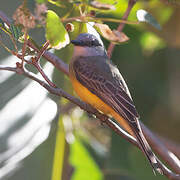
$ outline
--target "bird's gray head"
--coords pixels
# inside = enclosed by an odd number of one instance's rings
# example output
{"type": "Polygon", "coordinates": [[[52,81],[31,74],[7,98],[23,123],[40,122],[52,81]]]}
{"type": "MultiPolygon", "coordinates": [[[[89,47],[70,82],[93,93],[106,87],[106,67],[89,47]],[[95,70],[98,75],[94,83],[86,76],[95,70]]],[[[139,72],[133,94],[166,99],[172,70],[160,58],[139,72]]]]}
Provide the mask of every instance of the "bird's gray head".
{"type": "Polygon", "coordinates": [[[71,41],[71,43],[77,46],[84,46],[91,47],[102,46],[99,41],[97,37],[92,34],[87,33],[83,33],[79,35],[76,39],[71,41]]]}
{"type": "Polygon", "coordinates": [[[83,33],[79,35],[76,39],[71,41],[71,43],[75,45],[74,54],[76,56],[104,56],[106,55],[106,51],[103,45],[104,44],[101,44],[97,37],[95,35],[87,33],[83,33]]]}

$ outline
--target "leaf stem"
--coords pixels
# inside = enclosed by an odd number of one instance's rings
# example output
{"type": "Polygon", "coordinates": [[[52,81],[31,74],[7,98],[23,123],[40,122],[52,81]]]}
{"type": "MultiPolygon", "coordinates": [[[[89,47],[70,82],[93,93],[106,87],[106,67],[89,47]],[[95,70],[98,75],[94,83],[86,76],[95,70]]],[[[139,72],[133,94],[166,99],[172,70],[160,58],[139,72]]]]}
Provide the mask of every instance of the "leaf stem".
{"type": "Polygon", "coordinates": [[[139,24],[139,22],[131,21],[129,21],[122,19],[106,18],[99,18],[87,16],[77,16],[79,17],[74,17],[63,19],[60,20],[63,22],[67,22],[78,21],[85,22],[94,21],[92,22],[96,21],[95,22],[99,21],[108,22],[122,23],[127,24],[139,24]]]}

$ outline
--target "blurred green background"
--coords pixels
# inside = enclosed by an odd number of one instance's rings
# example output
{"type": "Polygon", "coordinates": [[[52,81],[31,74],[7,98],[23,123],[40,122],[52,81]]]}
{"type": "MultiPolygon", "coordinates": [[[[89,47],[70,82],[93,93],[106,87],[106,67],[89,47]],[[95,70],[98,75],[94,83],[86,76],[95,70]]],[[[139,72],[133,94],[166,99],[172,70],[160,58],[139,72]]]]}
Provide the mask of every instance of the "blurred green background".
{"type": "MultiPolygon", "coordinates": [[[[30,180],[34,179],[45,180],[57,180],[61,174],[63,180],[99,180],[103,179],[112,180],[162,180],[167,178],[160,175],[154,176],[152,170],[144,156],[138,149],[116,134],[110,129],[100,124],[98,120],[85,113],[77,107],[65,100],[49,94],[36,83],[18,75],[8,72],[0,71],[0,170],[0,179],[5,180],[30,180]]],[[[176,144],[180,143],[180,56],[180,26],[179,22],[180,14],[180,4],[178,1],[154,0],[145,1],[138,1],[131,12],[128,20],[136,21],[136,11],[139,9],[145,9],[153,15],[163,28],[160,32],[150,25],[145,24],[133,25],[126,25],[123,31],[131,39],[126,43],[122,44],[115,47],[112,57],[112,61],[117,65],[127,83],[142,121],[154,132],[160,136],[172,141],[176,144]]],[[[45,71],[53,80],[57,85],[73,95],[72,88],[68,78],[44,60],[42,59],[43,66],[45,71]]],[[[97,16],[102,17],[121,18],[127,7],[128,0],[111,1],[105,1],[112,4],[116,7],[116,10],[97,10],[97,16]]],[[[7,0],[1,2],[0,9],[11,18],[16,8],[23,2],[19,0],[7,0]]],[[[0,46],[0,65],[14,66],[17,59],[9,54],[0,46]]],[[[29,32],[34,40],[40,45],[45,42],[44,28],[35,28],[29,32]]],[[[47,4],[49,8],[55,10],[61,17],[72,8],[72,4],[67,1],[63,1],[65,7],[57,7],[49,3],[47,4]]],[[[72,46],[69,46],[54,53],[68,63],[71,57],[72,50],[72,46]]],[[[28,0],[28,6],[33,13],[36,2],[33,0],[28,0]]],[[[107,23],[112,29],[116,29],[118,25],[117,23],[107,23]]],[[[1,36],[1,40],[4,41],[11,47],[6,36],[1,36]]],[[[109,42],[103,39],[105,46],[108,48],[109,42]]],[[[71,37],[76,36],[72,32],[71,37]]]]}

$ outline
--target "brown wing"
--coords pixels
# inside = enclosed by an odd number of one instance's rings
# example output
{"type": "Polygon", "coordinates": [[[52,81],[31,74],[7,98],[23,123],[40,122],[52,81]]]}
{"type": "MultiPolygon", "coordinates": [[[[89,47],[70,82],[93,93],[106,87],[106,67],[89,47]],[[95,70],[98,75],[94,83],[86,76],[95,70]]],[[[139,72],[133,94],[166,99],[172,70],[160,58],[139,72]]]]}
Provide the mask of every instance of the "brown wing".
{"type": "Polygon", "coordinates": [[[100,58],[99,56],[97,61],[97,57],[88,57],[88,61],[84,57],[82,58],[78,58],[78,60],[74,61],[73,65],[76,77],[81,84],[82,84],[94,94],[95,94],[104,102],[110,106],[125,119],[130,121],[131,122],[135,122],[135,119],[139,117],[133,102],[130,97],[125,91],[125,87],[127,87],[123,84],[123,80],[118,78],[118,72],[120,76],[120,74],[116,67],[109,64],[101,57],[100,58]]]}

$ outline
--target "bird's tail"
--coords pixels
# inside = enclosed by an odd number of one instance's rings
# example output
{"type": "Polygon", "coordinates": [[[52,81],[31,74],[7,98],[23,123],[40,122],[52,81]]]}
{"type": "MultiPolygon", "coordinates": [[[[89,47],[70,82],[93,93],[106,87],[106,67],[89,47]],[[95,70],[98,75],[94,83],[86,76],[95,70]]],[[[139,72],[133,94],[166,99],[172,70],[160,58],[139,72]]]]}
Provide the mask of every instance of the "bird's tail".
{"type": "Polygon", "coordinates": [[[154,174],[156,171],[160,173],[161,174],[163,174],[161,168],[159,166],[159,162],[158,164],[157,159],[155,155],[152,151],[151,148],[145,138],[142,132],[138,119],[134,119],[134,121],[130,121],[132,122],[128,124],[127,121],[118,114],[116,113],[115,113],[112,115],[116,120],[123,128],[124,129],[130,134],[134,137],[135,137],[142,151],[145,155],[150,163],[153,169],[154,174]]]}
{"type": "Polygon", "coordinates": [[[152,152],[151,148],[145,138],[142,132],[139,122],[137,120],[137,124],[136,124],[138,127],[134,132],[136,136],[136,137],[141,149],[147,158],[151,165],[153,169],[154,174],[156,174],[156,171],[160,173],[160,174],[164,174],[163,173],[160,167],[159,166],[158,161],[157,163],[157,158],[153,152],[152,152]],[[138,128],[138,132],[137,130],[138,128]]]}

